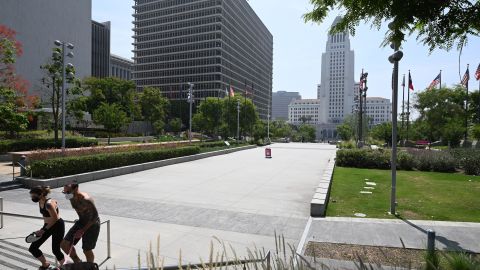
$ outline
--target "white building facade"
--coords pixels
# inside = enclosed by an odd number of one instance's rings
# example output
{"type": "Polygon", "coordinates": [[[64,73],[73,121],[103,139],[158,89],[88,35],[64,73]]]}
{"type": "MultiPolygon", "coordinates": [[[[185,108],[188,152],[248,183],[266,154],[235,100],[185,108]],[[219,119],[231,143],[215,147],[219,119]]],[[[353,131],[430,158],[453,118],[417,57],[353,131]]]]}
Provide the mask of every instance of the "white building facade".
{"type": "MultiPolygon", "coordinates": [[[[352,108],[354,104],[354,53],[350,48],[350,42],[348,33],[338,33],[333,35],[329,35],[326,47],[326,51],[322,54],[321,77],[321,83],[318,87],[318,92],[317,97],[321,102],[321,106],[323,110],[321,122],[324,124],[340,124],[346,116],[352,113],[352,108]]],[[[332,26],[336,25],[342,18],[338,16],[333,22],[332,26]]]]}
{"type": "Polygon", "coordinates": [[[389,99],[378,97],[366,97],[366,114],[369,119],[369,125],[372,126],[392,121],[392,105],[389,99]]]}
{"type": "Polygon", "coordinates": [[[317,99],[304,99],[302,100],[293,100],[288,107],[288,122],[292,124],[300,124],[305,123],[313,125],[317,125],[320,124],[321,118],[321,101],[317,99]]]}

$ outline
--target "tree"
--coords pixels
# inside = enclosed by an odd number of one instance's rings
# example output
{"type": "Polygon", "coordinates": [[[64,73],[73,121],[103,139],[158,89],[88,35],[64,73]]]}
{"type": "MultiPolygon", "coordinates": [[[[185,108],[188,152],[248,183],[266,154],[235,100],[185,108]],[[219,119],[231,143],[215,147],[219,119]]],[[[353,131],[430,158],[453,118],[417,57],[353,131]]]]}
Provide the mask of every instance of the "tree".
{"type": "Polygon", "coordinates": [[[388,123],[384,123],[376,125],[372,128],[370,132],[370,136],[374,139],[383,141],[389,145],[390,147],[392,144],[392,123],[390,122],[386,122],[388,123]]]}
{"type": "Polygon", "coordinates": [[[224,132],[225,137],[236,136],[237,130],[237,104],[240,103],[240,133],[244,135],[253,135],[254,124],[255,125],[259,118],[256,108],[254,104],[251,99],[246,99],[240,96],[237,96],[233,98],[227,98],[229,97],[223,99],[223,125],[222,129],[224,132]]]}
{"type": "Polygon", "coordinates": [[[112,132],[119,132],[129,120],[126,113],[122,110],[121,106],[117,104],[113,104],[103,103],[94,111],[94,122],[97,124],[103,125],[105,129],[108,133],[108,144],[110,144],[110,138],[112,132]]]}
{"type": "Polygon", "coordinates": [[[419,126],[418,130],[428,141],[435,141],[442,140],[453,145],[460,141],[462,135],[465,131],[465,108],[464,110],[465,91],[462,87],[458,86],[452,89],[450,88],[435,89],[418,93],[415,99],[414,107],[420,114],[420,115],[416,122],[419,126]],[[458,123],[464,123],[461,125],[458,123]]]}
{"type": "Polygon", "coordinates": [[[182,127],[182,123],[181,119],[177,118],[174,118],[170,120],[169,123],[170,130],[176,135],[181,131],[182,127]]]}
{"type": "Polygon", "coordinates": [[[26,129],[28,124],[27,113],[30,108],[38,107],[38,98],[34,96],[28,96],[27,86],[27,82],[15,74],[15,65],[16,60],[22,53],[22,46],[15,38],[16,32],[6,26],[0,25],[0,130],[4,130],[10,132],[10,136],[19,131],[26,129]]]}
{"type": "Polygon", "coordinates": [[[196,124],[195,130],[196,129],[203,131],[209,135],[214,136],[218,135],[219,130],[222,123],[222,117],[218,117],[222,115],[222,105],[223,101],[219,99],[215,98],[207,98],[206,100],[202,101],[197,109],[197,112],[194,117],[196,124]]]}
{"type": "MultiPolygon", "coordinates": [[[[61,108],[62,104],[61,102],[62,94],[63,77],[62,74],[63,70],[62,65],[62,48],[53,48],[52,54],[50,58],[46,64],[40,67],[44,71],[45,75],[42,79],[43,86],[47,88],[47,91],[43,91],[47,94],[46,98],[52,110],[52,115],[54,135],[54,139],[57,144],[58,142],[58,136],[60,125],[61,108]]],[[[72,84],[76,81],[74,76],[66,76],[66,83],[72,84]]],[[[66,74],[75,74],[74,68],[70,66],[66,66],[66,74]]],[[[69,92],[66,88],[66,95],[68,96],[69,92]]]]}
{"type": "Polygon", "coordinates": [[[255,141],[258,141],[267,137],[267,125],[264,121],[260,120],[258,120],[256,124],[255,122],[253,133],[253,136],[255,141]]]}
{"type": "Polygon", "coordinates": [[[315,142],[316,138],[316,130],[314,126],[306,124],[301,124],[298,129],[299,135],[301,137],[301,141],[304,142],[315,142]]]}
{"type": "Polygon", "coordinates": [[[293,131],[292,126],[285,121],[281,121],[277,120],[271,123],[270,128],[270,132],[272,137],[277,138],[288,138],[292,137],[293,133],[293,131]]]}
{"type": "Polygon", "coordinates": [[[158,120],[153,123],[153,127],[156,133],[156,134],[160,135],[164,132],[165,122],[161,121],[163,120],[158,120]]]}
{"type": "Polygon", "coordinates": [[[405,38],[405,32],[410,35],[417,31],[417,38],[432,51],[436,48],[449,50],[456,44],[459,50],[467,43],[468,34],[478,36],[480,32],[480,21],[478,17],[480,6],[480,1],[463,0],[451,1],[444,0],[432,1],[405,0],[391,1],[387,0],[367,1],[335,0],[309,0],[313,5],[313,10],[304,15],[305,21],[321,22],[325,19],[330,11],[337,8],[344,12],[343,17],[340,22],[331,29],[331,33],[349,31],[354,36],[356,27],[362,22],[371,22],[371,25],[379,30],[383,22],[392,21],[393,30],[386,33],[384,45],[392,43],[400,44],[405,38]]]}
{"type": "Polygon", "coordinates": [[[473,138],[478,139],[476,140],[480,140],[480,124],[475,125],[472,129],[472,134],[473,138]]]}
{"type": "Polygon", "coordinates": [[[113,104],[118,104],[122,110],[126,113],[129,118],[134,119],[141,119],[141,111],[137,101],[136,100],[137,96],[136,87],[133,81],[129,81],[116,78],[91,78],[88,78],[83,81],[82,86],[83,91],[88,93],[87,106],[87,111],[91,114],[104,103],[113,104]]]}
{"type": "Polygon", "coordinates": [[[139,99],[141,108],[141,113],[144,119],[151,122],[155,127],[157,134],[163,133],[163,128],[166,119],[167,113],[169,106],[169,101],[162,96],[160,89],[147,87],[143,89],[143,92],[139,95],[139,99]],[[158,129],[161,125],[162,129],[158,129]]]}
{"type": "Polygon", "coordinates": [[[340,124],[342,125],[337,126],[337,132],[341,139],[345,141],[346,141],[350,140],[353,136],[353,131],[351,127],[351,126],[346,123],[340,124]]]}

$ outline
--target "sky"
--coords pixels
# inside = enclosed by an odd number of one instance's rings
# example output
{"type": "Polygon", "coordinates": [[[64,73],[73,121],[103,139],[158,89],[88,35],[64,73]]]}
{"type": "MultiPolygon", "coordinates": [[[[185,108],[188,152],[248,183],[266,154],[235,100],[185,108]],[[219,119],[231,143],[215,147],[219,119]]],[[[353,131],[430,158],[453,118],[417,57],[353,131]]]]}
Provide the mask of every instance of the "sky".
{"type": "MultiPolygon", "coordinates": [[[[300,92],[303,98],[316,98],[317,86],[320,82],[321,74],[321,57],[326,45],[328,30],[336,16],[342,14],[337,11],[330,14],[322,24],[305,23],[302,16],[312,8],[308,0],[249,0],[249,3],[273,35],[274,41],[273,91],[291,91],[300,92]]],[[[350,37],[351,47],[355,53],[355,77],[359,80],[362,68],[369,73],[369,91],[368,96],[375,96],[391,98],[391,72],[393,67],[387,60],[389,55],[393,53],[392,49],[388,47],[380,47],[386,31],[386,26],[379,31],[366,24],[358,27],[355,36],[350,37]]],[[[400,76],[411,70],[412,78],[416,91],[425,89],[442,69],[442,83],[449,86],[459,83],[460,79],[459,70],[459,52],[455,50],[447,51],[437,50],[430,54],[428,48],[416,42],[416,35],[412,35],[403,45],[404,56],[400,63],[400,76]]],[[[132,25],[133,0],[93,0],[93,6],[92,19],[99,21],[112,21],[111,42],[111,52],[127,58],[133,57],[132,48],[132,25]]],[[[474,81],[473,75],[480,61],[480,37],[471,37],[467,46],[463,50],[460,60],[461,77],[465,72],[467,63],[470,63],[470,89],[479,89],[478,81],[474,81]]],[[[400,100],[403,95],[399,92],[400,100]]]]}

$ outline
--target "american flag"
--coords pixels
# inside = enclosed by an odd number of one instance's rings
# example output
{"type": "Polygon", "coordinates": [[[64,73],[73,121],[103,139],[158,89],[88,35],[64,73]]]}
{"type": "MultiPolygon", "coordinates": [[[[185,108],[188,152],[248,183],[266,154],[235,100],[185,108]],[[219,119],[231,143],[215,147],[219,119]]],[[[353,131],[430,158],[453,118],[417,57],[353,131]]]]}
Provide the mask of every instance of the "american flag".
{"type": "Polygon", "coordinates": [[[230,88],[230,93],[229,97],[234,97],[235,96],[234,89],[231,85],[230,88]]]}
{"type": "Polygon", "coordinates": [[[363,71],[362,71],[360,80],[359,85],[359,90],[362,91],[363,91],[364,87],[364,78],[365,80],[364,76],[365,78],[363,71]]]}
{"type": "Polygon", "coordinates": [[[475,73],[475,76],[476,80],[480,80],[480,64],[479,64],[475,73]]]}
{"type": "Polygon", "coordinates": [[[467,65],[467,69],[462,79],[461,84],[462,85],[466,87],[468,86],[468,81],[470,80],[469,69],[467,65]]]}
{"type": "Polygon", "coordinates": [[[409,73],[409,83],[408,88],[412,91],[414,91],[414,87],[412,79],[410,72],[409,73]]]}
{"type": "Polygon", "coordinates": [[[437,75],[437,76],[432,82],[428,88],[428,90],[431,90],[432,89],[440,83],[441,77],[441,73],[437,75]]]}

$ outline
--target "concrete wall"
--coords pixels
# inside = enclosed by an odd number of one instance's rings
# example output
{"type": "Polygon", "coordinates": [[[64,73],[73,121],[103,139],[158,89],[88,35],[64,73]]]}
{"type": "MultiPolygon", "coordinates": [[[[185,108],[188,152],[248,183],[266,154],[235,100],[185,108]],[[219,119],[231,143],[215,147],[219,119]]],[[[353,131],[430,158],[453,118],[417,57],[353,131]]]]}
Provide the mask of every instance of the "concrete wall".
{"type": "Polygon", "coordinates": [[[30,93],[40,94],[41,84],[41,79],[44,74],[39,66],[44,65],[51,55],[55,40],[61,40],[69,42],[75,45],[74,53],[76,58],[68,61],[75,65],[78,77],[81,78],[91,75],[91,0],[49,0],[45,1],[35,0],[1,0],[0,17],[0,23],[14,29],[17,33],[17,39],[22,43],[24,52],[22,56],[16,61],[17,73],[30,82],[30,93]]]}

